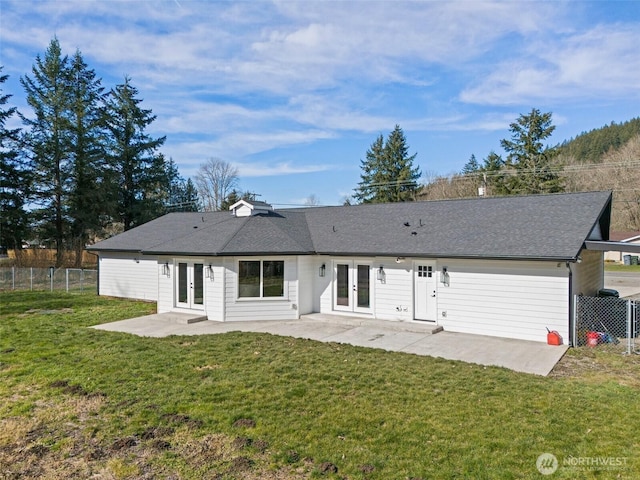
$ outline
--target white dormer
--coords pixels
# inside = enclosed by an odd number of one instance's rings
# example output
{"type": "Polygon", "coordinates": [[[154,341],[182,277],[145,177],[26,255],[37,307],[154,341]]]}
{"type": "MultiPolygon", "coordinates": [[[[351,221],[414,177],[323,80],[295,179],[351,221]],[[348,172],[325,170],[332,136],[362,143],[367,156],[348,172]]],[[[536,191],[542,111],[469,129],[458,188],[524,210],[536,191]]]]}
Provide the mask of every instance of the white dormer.
{"type": "Polygon", "coordinates": [[[262,213],[267,213],[273,210],[273,207],[269,204],[265,202],[258,201],[252,200],[240,200],[229,207],[229,209],[235,217],[245,217],[255,215],[262,213]]]}

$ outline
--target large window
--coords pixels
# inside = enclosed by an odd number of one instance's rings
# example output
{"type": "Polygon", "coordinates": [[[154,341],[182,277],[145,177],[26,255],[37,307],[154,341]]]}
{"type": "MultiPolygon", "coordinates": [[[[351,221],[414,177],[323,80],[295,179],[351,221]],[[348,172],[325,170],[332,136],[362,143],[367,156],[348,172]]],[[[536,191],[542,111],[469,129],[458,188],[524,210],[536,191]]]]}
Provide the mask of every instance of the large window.
{"type": "Polygon", "coordinates": [[[239,298],[246,298],[275,297],[284,297],[284,261],[278,260],[252,261],[239,261],[239,298]]]}

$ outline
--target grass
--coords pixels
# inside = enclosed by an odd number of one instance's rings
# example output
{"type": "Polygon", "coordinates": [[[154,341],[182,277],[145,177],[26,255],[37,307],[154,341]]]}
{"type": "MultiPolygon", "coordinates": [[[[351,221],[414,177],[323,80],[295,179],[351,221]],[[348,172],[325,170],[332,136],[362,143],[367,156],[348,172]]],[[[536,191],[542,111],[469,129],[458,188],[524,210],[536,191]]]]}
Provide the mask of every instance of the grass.
{"type": "Polygon", "coordinates": [[[640,272],[640,265],[625,265],[613,263],[605,262],[605,271],[624,272],[636,272],[636,273],[640,272]]]}
{"type": "Polygon", "coordinates": [[[281,479],[330,478],[335,479],[540,478],[535,459],[544,451],[555,454],[561,465],[552,478],[640,478],[639,442],[640,416],[640,363],[637,358],[584,350],[571,350],[563,367],[547,378],[433,358],[260,334],[236,333],[206,336],[153,339],[86,328],[91,325],[151,313],[153,304],[53,292],[0,293],[0,478],[156,478],[281,479]],[[574,458],[606,458],[625,459],[613,469],[562,464],[574,458]]]}

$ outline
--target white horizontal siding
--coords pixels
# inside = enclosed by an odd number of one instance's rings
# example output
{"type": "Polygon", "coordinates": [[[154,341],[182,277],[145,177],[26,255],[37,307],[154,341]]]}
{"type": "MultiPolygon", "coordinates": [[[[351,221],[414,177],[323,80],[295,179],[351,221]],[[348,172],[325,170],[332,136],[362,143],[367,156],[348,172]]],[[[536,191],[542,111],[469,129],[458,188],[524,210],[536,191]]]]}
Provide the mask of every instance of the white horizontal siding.
{"type": "Polygon", "coordinates": [[[375,271],[372,292],[374,296],[374,307],[375,317],[380,319],[389,320],[407,321],[413,319],[413,313],[414,309],[413,300],[413,285],[411,263],[409,260],[404,263],[396,263],[394,258],[376,258],[373,263],[373,267],[375,271]],[[384,282],[377,279],[377,271],[382,264],[384,271],[384,282]]]}
{"type": "Polygon", "coordinates": [[[172,310],[174,306],[174,293],[175,271],[172,258],[166,257],[158,257],[158,300],[157,309],[159,313],[167,312],[172,310]],[[169,275],[163,274],[163,267],[165,263],[168,263],[169,275]]]}
{"type": "Polygon", "coordinates": [[[321,263],[320,264],[315,256],[299,256],[297,269],[298,275],[297,281],[298,301],[299,299],[298,309],[300,315],[308,314],[314,312],[314,299],[315,285],[319,277],[319,270],[321,263]]]}
{"type": "Polygon", "coordinates": [[[205,300],[205,311],[209,320],[218,321],[224,321],[225,310],[224,299],[225,277],[225,269],[220,259],[205,260],[206,266],[211,265],[212,273],[209,278],[204,278],[205,300]]]}
{"type": "Polygon", "coordinates": [[[438,269],[446,265],[449,275],[449,287],[439,283],[437,292],[438,310],[438,322],[445,330],[546,342],[546,328],[558,331],[567,342],[568,338],[569,315],[568,272],[564,263],[559,265],[554,262],[471,261],[454,260],[438,260],[438,269]]]}
{"type": "Polygon", "coordinates": [[[285,260],[284,275],[284,298],[275,299],[269,298],[260,298],[254,299],[238,298],[238,278],[237,274],[238,262],[241,258],[226,258],[225,263],[224,295],[225,301],[225,309],[224,316],[226,321],[284,320],[299,318],[298,307],[297,257],[267,257],[253,259],[258,260],[285,260]]]}
{"type": "Polygon", "coordinates": [[[157,257],[124,252],[100,252],[99,279],[99,295],[154,301],[158,300],[158,266],[157,257]]]}

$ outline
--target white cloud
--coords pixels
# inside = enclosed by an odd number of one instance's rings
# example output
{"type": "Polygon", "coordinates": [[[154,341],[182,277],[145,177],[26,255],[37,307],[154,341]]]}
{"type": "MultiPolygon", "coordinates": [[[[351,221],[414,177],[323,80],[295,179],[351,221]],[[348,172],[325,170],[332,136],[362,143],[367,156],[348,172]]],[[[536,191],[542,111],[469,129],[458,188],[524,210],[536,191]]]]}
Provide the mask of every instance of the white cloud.
{"type": "Polygon", "coordinates": [[[605,96],[638,98],[640,28],[635,24],[602,25],[585,30],[571,20],[576,5],[556,2],[324,2],[296,2],[88,1],[11,2],[2,0],[2,57],[12,67],[11,76],[27,73],[37,53],[42,54],[55,34],[68,54],[79,48],[91,68],[95,68],[108,88],[128,74],[144,100],[142,106],[157,115],[152,134],[169,136],[163,152],[179,161],[187,177],[208,157],[217,157],[243,165],[244,175],[291,174],[322,168],[304,157],[283,161],[285,148],[321,144],[317,141],[349,138],[351,134],[387,132],[397,123],[410,132],[478,132],[505,131],[522,104],[605,96]],[[255,164],[247,159],[262,153],[261,159],[282,154],[281,159],[255,164]],[[485,105],[515,105],[507,111],[485,109],[485,105]]]}
{"type": "Polygon", "coordinates": [[[332,166],[324,164],[320,165],[295,165],[290,162],[281,162],[276,164],[256,163],[237,163],[236,165],[239,170],[239,175],[242,177],[261,177],[287,175],[319,172],[324,171],[331,170],[332,166]]]}
{"type": "Polygon", "coordinates": [[[476,85],[464,90],[459,97],[465,102],[493,105],[505,105],[539,101],[583,99],[604,96],[611,98],[638,98],[640,94],[640,56],[637,49],[640,44],[640,29],[639,24],[598,26],[583,33],[575,33],[560,40],[546,41],[533,44],[527,57],[507,61],[499,65],[494,72],[476,85]]]}

